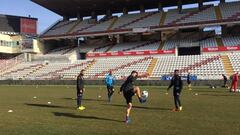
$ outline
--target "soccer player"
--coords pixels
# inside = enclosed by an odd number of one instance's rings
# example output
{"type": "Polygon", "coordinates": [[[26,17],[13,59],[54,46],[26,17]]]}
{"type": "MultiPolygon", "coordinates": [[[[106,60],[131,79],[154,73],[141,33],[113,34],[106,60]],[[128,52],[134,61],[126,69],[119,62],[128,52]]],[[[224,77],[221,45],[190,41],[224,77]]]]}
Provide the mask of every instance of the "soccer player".
{"type": "Polygon", "coordinates": [[[187,78],[188,90],[192,90],[191,85],[191,77],[190,73],[188,73],[187,78]]]}
{"type": "Polygon", "coordinates": [[[230,90],[231,92],[232,88],[236,94],[237,91],[238,83],[238,72],[236,72],[232,77],[232,84],[230,90]]]}
{"type": "Polygon", "coordinates": [[[107,87],[108,95],[108,101],[111,102],[114,91],[114,88],[115,78],[112,74],[112,71],[109,71],[109,74],[106,76],[105,81],[107,87]]]}
{"type": "Polygon", "coordinates": [[[173,92],[175,107],[173,110],[174,111],[182,111],[182,107],[180,99],[181,91],[182,91],[183,83],[180,75],[179,74],[179,70],[175,70],[174,72],[174,76],[173,76],[170,84],[167,90],[168,92],[169,90],[173,85],[173,92]]]}
{"type": "Polygon", "coordinates": [[[222,75],[224,83],[223,87],[227,88],[228,87],[227,84],[228,79],[227,78],[223,73],[222,75]]]}
{"type": "Polygon", "coordinates": [[[130,123],[130,114],[132,107],[132,97],[136,94],[138,98],[140,103],[145,103],[146,101],[147,100],[142,98],[142,97],[140,88],[135,85],[135,80],[136,82],[137,78],[146,77],[146,75],[138,75],[138,72],[134,71],[133,70],[130,76],[128,76],[127,80],[123,83],[120,89],[120,92],[118,93],[122,93],[123,91],[123,95],[126,100],[127,106],[126,116],[125,123],[128,124],[130,123]]]}
{"type": "Polygon", "coordinates": [[[85,108],[86,107],[82,106],[82,102],[83,94],[85,90],[84,83],[84,74],[85,70],[81,70],[81,71],[77,78],[77,109],[81,110],[85,110],[85,108]]]}

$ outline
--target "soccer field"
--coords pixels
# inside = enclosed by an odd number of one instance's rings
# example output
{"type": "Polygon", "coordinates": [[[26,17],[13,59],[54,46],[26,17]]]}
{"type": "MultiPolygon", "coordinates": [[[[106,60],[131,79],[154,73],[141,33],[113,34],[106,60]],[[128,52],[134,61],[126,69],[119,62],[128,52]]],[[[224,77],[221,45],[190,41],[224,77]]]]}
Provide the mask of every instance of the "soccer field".
{"type": "Polygon", "coordinates": [[[128,125],[124,124],[125,110],[125,102],[122,96],[116,93],[113,98],[113,102],[109,104],[106,100],[106,91],[104,86],[87,86],[83,103],[87,110],[81,111],[76,110],[76,102],[73,98],[75,97],[75,86],[39,86],[37,89],[36,86],[0,86],[0,134],[3,135],[125,135],[123,134],[132,135],[175,135],[201,135],[205,134],[210,135],[238,135],[240,132],[240,94],[230,93],[223,89],[209,89],[206,87],[194,87],[192,91],[184,90],[182,96],[183,112],[171,112],[173,105],[172,94],[166,95],[165,92],[166,87],[142,87],[143,90],[148,90],[149,96],[147,103],[141,105],[134,96],[134,107],[131,116],[132,122],[128,125]],[[7,112],[11,110],[14,112],[7,112]]]}

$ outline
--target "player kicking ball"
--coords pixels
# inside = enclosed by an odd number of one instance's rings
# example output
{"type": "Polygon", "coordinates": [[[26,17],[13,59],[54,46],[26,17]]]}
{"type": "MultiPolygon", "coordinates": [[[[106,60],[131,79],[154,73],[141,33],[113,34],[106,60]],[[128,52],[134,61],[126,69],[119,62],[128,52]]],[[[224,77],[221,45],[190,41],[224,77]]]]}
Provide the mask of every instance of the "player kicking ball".
{"type": "Polygon", "coordinates": [[[81,110],[85,110],[85,108],[86,107],[82,106],[82,102],[83,94],[85,90],[84,83],[84,74],[85,70],[81,70],[81,71],[77,78],[77,109],[83,111],[81,110]]]}
{"type": "Polygon", "coordinates": [[[182,107],[180,99],[181,91],[182,91],[183,83],[181,77],[180,75],[179,77],[179,70],[175,70],[174,72],[174,76],[173,76],[170,84],[167,90],[168,92],[169,90],[173,85],[173,94],[175,106],[176,107],[172,110],[175,111],[182,111],[182,107]]]}
{"type": "Polygon", "coordinates": [[[128,124],[131,122],[130,117],[130,113],[133,105],[132,104],[132,98],[136,93],[137,98],[138,98],[140,103],[144,103],[146,102],[146,98],[142,98],[144,97],[142,96],[140,88],[135,85],[135,80],[136,82],[137,78],[147,77],[147,75],[138,75],[138,72],[134,71],[133,70],[130,76],[128,76],[127,80],[123,83],[120,89],[120,95],[123,91],[123,95],[125,99],[127,104],[127,108],[126,115],[125,123],[128,124]]]}
{"type": "Polygon", "coordinates": [[[109,71],[109,74],[106,76],[105,81],[107,87],[108,97],[108,101],[111,102],[112,101],[112,97],[114,93],[114,88],[115,78],[112,73],[112,71],[109,71]]]}

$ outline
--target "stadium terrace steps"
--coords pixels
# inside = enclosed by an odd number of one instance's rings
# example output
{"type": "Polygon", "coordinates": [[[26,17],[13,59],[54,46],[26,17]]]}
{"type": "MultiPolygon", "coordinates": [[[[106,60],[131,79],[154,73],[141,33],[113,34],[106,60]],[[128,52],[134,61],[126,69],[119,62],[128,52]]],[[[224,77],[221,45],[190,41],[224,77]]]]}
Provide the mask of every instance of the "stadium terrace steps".
{"type": "Polygon", "coordinates": [[[147,72],[149,75],[150,77],[152,75],[155,65],[156,67],[157,59],[155,58],[154,57],[151,61],[150,65],[148,67],[147,72]]]}
{"type": "Polygon", "coordinates": [[[118,18],[116,16],[111,23],[107,30],[109,30],[107,31],[111,30],[115,23],[117,22],[118,18]]]}
{"type": "MultiPolygon", "coordinates": [[[[72,23],[75,23],[75,21],[70,21],[61,25],[57,24],[58,25],[54,25],[56,26],[54,27],[50,30],[54,30],[68,25],[72,23]]],[[[60,21],[60,23],[61,23],[61,22],[60,21]]]]}
{"type": "Polygon", "coordinates": [[[143,20],[149,17],[155,15],[153,14],[157,14],[157,12],[151,12],[153,13],[149,13],[141,17],[131,21],[118,27],[117,29],[120,29],[125,27],[129,25],[137,22],[141,20],[143,20]]]}
{"type": "MultiPolygon", "coordinates": [[[[108,43],[108,44],[95,48],[94,48],[93,52],[97,52],[97,51],[107,47],[109,48],[110,47],[114,44],[112,43],[108,43]]],[[[105,51],[104,50],[104,52],[105,52],[105,51]]]]}
{"type": "Polygon", "coordinates": [[[63,52],[62,55],[63,55],[67,54],[71,52],[77,48],[76,46],[73,46],[71,47],[67,49],[65,49],[67,50],[63,52]]]}
{"type": "Polygon", "coordinates": [[[160,20],[160,22],[159,26],[163,26],[166,18],[167,13],[166,12],[162,12],[160,20]]]}
{"type": "Polygon", "coordinates": [[[116,44],[114,44],[110,46],[105,52],[107,52],[111,50],[116,44]]]}
{"type": "Polygon", "coordinates": [[[82,22],[80,20],[75,23],[77,24],[75,24],[71,27],[67,33],[70,34],[68,33],[72,33],[72,32],[79,24],[80,23],[82,22]]]}
{"type": "Polygon", "coordinates": [[[124,51],[129,51],[142,47],[150,45],[154,43],[156,43],[160,41],[158,40],[154,41],[152,41],[138,45],[127,49],[121,50],[124,51]]]}
{"type": "Polygon", "coordinates": [[[37,76],[39,78],[43,78],[49,76],[53,77],[53,79],[56,77],[58,77],[62,75],[60,73],[66,72],[72,69],[73,68],[75,68],[80,67],[84,65],[88,65],[92,63],[92,61],[88,61],[86,62],[85,62],[78,64],[71,65],[67,67],[62,68],[48,73],[37,76]]]}
{"type": "Polygon", "coordinates": [[[224,44],[221,38],[216,38],[216,40],[218,47],[224,47],[224,44]]]}
{"type": "Polygon", "coordinates": [[[193,11],[175,20],[167,24],[169,25],[173,25],[177,24],[177,23],[182,21],[195,15],[196,15],[201,12],[211,7],[212,6],[206,6],[201,9],[196,11],[193,11]]]}
{"type": "Polygon", "coordinates": [[[135,64],[141,63],[150,59],[154,59],[151,57],[144,57],[146,58],[139,59],[126,64],[118,66],[118,67],[111,69],[109,69],[100,73],[98,73],[94,75],[96,79],[97,78],[100,76],[104,76],[110,71],[116,72],[117,71],[121,69],[127,68],[132,66],[133,65],[137,65],[135,64]]]}
{"type": "Polygon", "coordinates": [[[222,15],[221,10],[219,6],[215,6],[214,9],[215,7],[215,12],[217,20],[222,20],[222,15]]]}
{"type": "Polygon", "coordinates": [[[80,29],[78,30],[77,31],[77,32],[81,32],[90,28],[97,25],[98,24],[92,24],[88,26],[80,29]]]}
{"type": "Polygon", "coordinates": [[[208,64],[220,59],[222,57],[218,56],[214,56],[210,58],[208,58],[205,60],[203,60],[201,61],[188,66],[182,69],[179,69],[179,72],[182,73],[186,73],[190,71],[191,70],[193,70],[199,67],[201,67],[208,64]]]}
{"type": "Polygon", "coordinates": [[[43,66],[43,64],[34,64],[36,65],[27,66],[29,67],[20,68],[15,70],[9,71],[3,74],[4,75],[5,75],[13,73],[18,73],[18,72],[27,70],[31,69],[31,71],[29,73],[37,69],[38,69],[38,68],[43,66]]]}
{"type": "Polygon", "coordinates": [[[234,71],[233,67],[229,58],[230,57],[226,55],[222,55],[224,56],[221,56],[222,62],[224,66],[224,69],[227,75],[229,76],[233,74],[234,72],[234,71]]]}
{"type": "Polygon", "coordinates": [[[227,18],[230,19],[235,19],[239,17],[240,17],[240,12],[237,12],[237,13],[227,18]]]}
{"type": "Polygon", "coordinates": [[[158,50],[162,50],[164,46],[165,42],[166,41],[161,41],[159,46],[158,50]]]}

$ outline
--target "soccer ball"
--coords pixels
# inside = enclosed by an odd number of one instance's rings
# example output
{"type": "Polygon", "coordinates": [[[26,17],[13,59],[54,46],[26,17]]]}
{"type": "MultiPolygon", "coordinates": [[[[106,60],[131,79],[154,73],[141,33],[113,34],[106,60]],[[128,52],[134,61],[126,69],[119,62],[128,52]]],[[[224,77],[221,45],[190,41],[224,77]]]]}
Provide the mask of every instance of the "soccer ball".
{"type": "Polygon", "coordinates": [[[148,91],[142,91],[142,98],[147,99],[149,94],[148,95],[148,91]]]}

